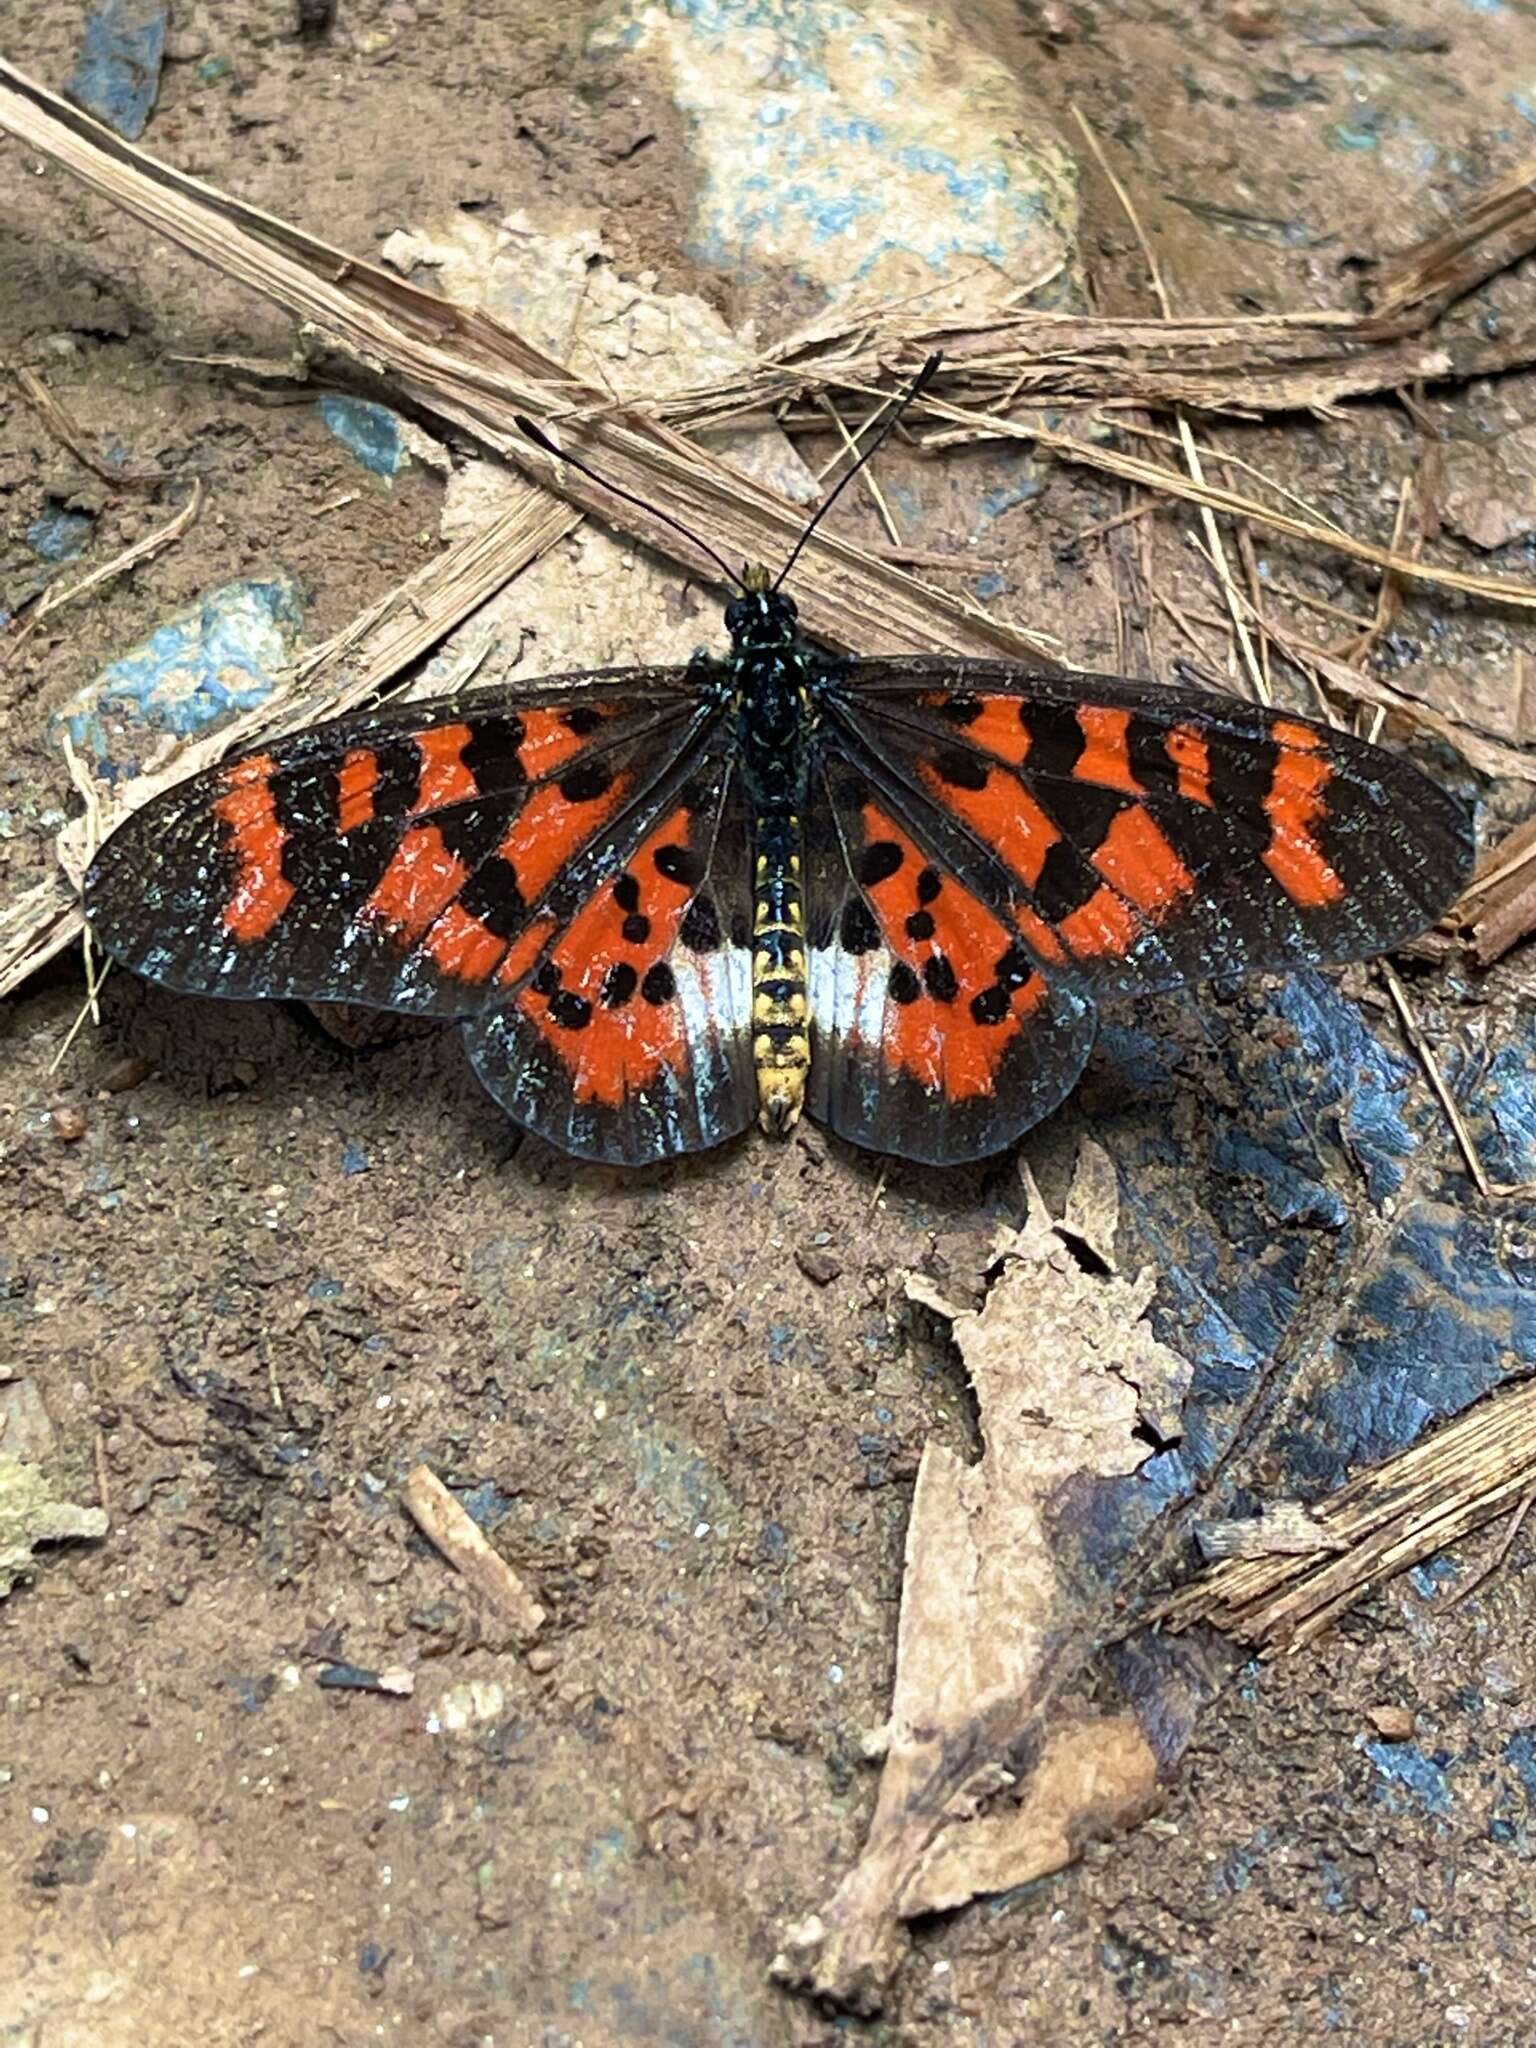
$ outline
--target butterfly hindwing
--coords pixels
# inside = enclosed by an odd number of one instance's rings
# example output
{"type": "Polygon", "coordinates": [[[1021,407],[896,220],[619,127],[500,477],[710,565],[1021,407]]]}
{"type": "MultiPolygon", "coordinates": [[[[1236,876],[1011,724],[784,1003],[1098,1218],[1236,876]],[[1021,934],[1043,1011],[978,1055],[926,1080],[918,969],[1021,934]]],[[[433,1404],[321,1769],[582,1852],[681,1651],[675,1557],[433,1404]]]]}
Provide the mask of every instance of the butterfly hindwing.
{"type": "Polygon", "coordinates": [[[1220,697],[1096,676],[1034,673],[1008,664],[921,659],[850,662],[829,693],[831,717],[926,812],[989,856],[988,873],[1005,870],[1016,922],[1044,963],[1057,963],[1099,994],[1145,993],[1204,978],[1368,956],[1420,931],[1440,913],[1471,866],[1472,842],[1462,807],[1406,761],[1295,715],[1220,697]]]}
{"type": "Polygon", "coordinates": [[[491,692],[315,727],[194,777],[135,813],[104,845],[86,879],[86,914],[99,941],[119,961],[177,990],[217,996],[301,997],[441,1016],[470,1015],[521,979],[540,943],[591,887],[593,876],[644,835],[664,768],[697,743],[706,717],[683,687],[684,670],[649,676],[643,697],[613,677],[563,678],[557,694],[491,692]]]}
{"type": "Polygon", "coordinates": [[[624,862],[605,872],[559,930],[549,934],[538,963],[506,1001],[465,1026],[471,1056],[482,1082],[512,1116],[574,1155],[632,1166],[714,1145],[744,1129],[757,1109],[750,1046],[751,975],[750,816],[724,735],[716,746],[689,762],[680,784],[658,805],[649,829],[624,862]]]}
{"type": "Polygon", "coordinates": [[[841,750],[829,744],[818,762],[808,807],[807,904],[812,1057],[808,1106],[811,1115],[854,1143],[939,1165],[975,1158],[1000,1149],[1055,1108],[1077,1080],[1096,1034],[1093,1005],[1069,974],[1054,973],[1032,951],[976,872],[986,861],[956,862],[954,835],[921,833],[933,813],[914,813],[841,750]]]}

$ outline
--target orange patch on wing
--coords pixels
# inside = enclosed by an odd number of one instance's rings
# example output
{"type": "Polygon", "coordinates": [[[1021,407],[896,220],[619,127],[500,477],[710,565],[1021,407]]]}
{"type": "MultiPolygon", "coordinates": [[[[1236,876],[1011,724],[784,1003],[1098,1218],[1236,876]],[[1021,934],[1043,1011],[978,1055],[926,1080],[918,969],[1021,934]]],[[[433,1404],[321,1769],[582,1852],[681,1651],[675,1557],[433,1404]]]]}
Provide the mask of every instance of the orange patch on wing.
{"type": "Polygon", "coordinates": [[[1271,826],[1271,840],[1261,858],[1293,902],[1303,909],[1323,909],[1340,900],[1345,884],[1326,859],[1316,841],[1314,827],[1328,810],[1322,794],[1334,771],[1325,753],[1326,740],[1310,728],[1285,720],[1275,720],[1270,735],[1280,749],[1263,807],[1271,826]]]}
{"type": "Polygon", "coordinates": [[[511,986],[524,977],[536,964],[544,946],[555,929],[555,919],[545,917],[529,925],[509,949],[496,977],[502,986],[511,986]]]}
{"type": "Polygon", "coordinates": [[[1057,923],[1057,931],[1072,952],[1081,957],[1122,956],[1129,951],[1139,932],[1137,920],[1129,905],[1111,888],[1101,887],[1084,903],[1057,923]]]}
{"type": "Polygon", "coordinates": [[[472,736],[470,727],[464,723],[425,730],[413,736],[421,758],[420,780],[412,810],[417,815],[471,798],[479,792],[476,779],[461,757],[472,736]]]}
{"type": "Polygon", "coordinates": [[[567,1070],[576,1099],[617,1109],[633,1091],[655,1080],[665,1064],[684,1071],[689,1056],[680,1007],[672,1000],[652,1004],[638,986],[671,950],[694,889],[661,872],[656,853],[665,846],[689,846],[692,815],[680,806],[649,835],[627,865],[639,886],[639,909],[649,921],[649,933],[642,943],[624,938],[626,915],[616,899],[612,881],[605,882],[571,922],[548,958],[560,972],[559,997],[528,986],[516,1000],[567,1070]],[[610,1007],[602,997],[611,970],[625,965],[633,971],[637,986],[624,1002],[610,1007]],[[555,1021],[560,996],[576,998],[588,1006],[586,1021],[576,1029],[555,1021]]]}
{"type": "Polygon", "coordinates": [[[1047,997],[1048,985],[1040,973],[1034,973],[1014,995],[1014,1008],[1019,1015],[1026,1016],[1033,1013],[1047,997]]]}
{"type": "Polygon", "coordinates": [[[1094,866],[1116,890],[1140,910],[1157,918],[1194,887],[1194,878],[1156,823],[1142,805],[1132,805],[1116,815],[1100,845],[1091,857],[1094,866]]]}
{"type": "Polygon", "coordinates": [[[524,736],[519,752],[519,763],[530,780],[539,780],[567,762],[587,744],[586,740],[572,730],[562,717],[554,711],[534,709],[521,714],[524,736]]]}
{"type": "Polygon", "coordinates": [[[864,806],[866,844],[893,842],[905,856],[897,872],[866,888],[888,952],[919,975],[938,956],[947,961],[957,987],[952,1000],[944,1003],[925,991],[907,1005],[887,998],[879,1055],[917,1083],[956,1102],[992,1093],[1006,1048],[1045,991],[1038,974],[1012,993],[1008,1010],[995,1024],[979,1023],[971,1012],[972,1000],[997,982],[998,964],[1016,943],[1013,935],[990,910],[948,875],[937,896],[925,905],[917,901],[916,878],[928,864],[910,839],[875,805],[864,806]],[[934,919],[932,937],[917,940],[907,932],[907,918],[922,908],[934,919]]]}
{"type": "Polygon", "coordinates": [[[1064,948],[1053,929],[1027,904],[1020,903],[1014,906],[1013,913],[1014,919],[1031,950],[1043,959],[1054,962],[1064,961],[1067,956],[1064,948]]]}
{"type": "Polygon", "coordinates": [[[1021,715],[1020,701],[1016,698],[983,698],[979,715],[960,730],[960,736],[1014,766],[1022,765],[1031,747],[1031,734],[1021,715]]]}
{"type": "Polygon", "coordinates": [[[238,762],[227,771],[225,794],[214,803],[215,816],[229,829],[231,848],[240,866],[235,886],[223,910],[223,923],[240,942],[254,942],[268,935],[293,899],[294,890],[282,871],[282,851],[289,835],[279,820],[269,780],[276,769],[272,756],[263,754],[238,762]]]}
{"type": "Polygon", "coordinates": [[[500,856],[512,864],[524,902],[534,903],[561,868],[568,863],[598,828],[618,811],[632,786],[630,776],[618,776],[603,794],[585,801],[573,801],[565,797],[553,783],[533,790],[498,849],[500,856]]]}
{"type": "Polygon", "coordinates": [[[1134,795],[1145,793],[1130,769],[1128,738],[1131,714],[1127,711],[1101,706],[1084,705],[1077,711],[1077,720],[1084,738],[1084,747],[1072,771],[1074,778],[1134,795]]]}
{"type": "Polygon", "coordinates": [[[489,981],[506,951],[505,943],[479,919],[466,912],[455,902],[449,902],[431,926],[424,940],[424,950],[442,972],[460,981],[474,985],[489,981]]]}
{"type": "Polygon", "coordinates": [[[937,801],[966,822],[997,857],[1031,889],[1038,881],[1047,853],[1062,835],[1020,782],[1004,772],[992,772],[981,790],[962,789],[945,781],[930,763],[920,763],[922,778],[937,801]]]}
{"type": "Polygon", "coordinates": [[[1208,744],[1197,728],[1186,724],[1170,729],[1165,741],[1165,752],[1177,771],[1177,792],[1180,797],[1208,808],[1215,808],[1210,781],[1210,754],[1208,744]]]}
{"type": "Polygon", "coordinates": [[[359,748],[348,751],[337,776],[338,799],[337,828],[338,837],[373,822],[375,794],[380,777],[378,757],[371,749],[359,748]]]}
{"type": "Polygon", "coordinates": [[[442,913],[464,884],[468,870],[449,850],[437,826],[419,826],[407,831],[364,908],[364,916],[386,924],[412,942],[422,935],[442,913]]]}

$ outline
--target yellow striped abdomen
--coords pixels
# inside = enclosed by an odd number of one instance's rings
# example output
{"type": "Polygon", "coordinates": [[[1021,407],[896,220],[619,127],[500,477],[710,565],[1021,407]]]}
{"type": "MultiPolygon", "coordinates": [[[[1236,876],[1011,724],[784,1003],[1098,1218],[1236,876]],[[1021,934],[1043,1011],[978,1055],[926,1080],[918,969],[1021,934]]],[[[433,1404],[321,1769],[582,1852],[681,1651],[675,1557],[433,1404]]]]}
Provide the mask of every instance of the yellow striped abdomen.
{"type": "Polygon", "coordinates": [[[752,1023],[753,1058],[757,1081],[760,1125],[767,1132],[783,1135],[794,1126],[803,1108],[810,1057],[806,984],[805,928],[798,818],[788,813],[769,811],[755,818],[755,846],[752,1023]]]}

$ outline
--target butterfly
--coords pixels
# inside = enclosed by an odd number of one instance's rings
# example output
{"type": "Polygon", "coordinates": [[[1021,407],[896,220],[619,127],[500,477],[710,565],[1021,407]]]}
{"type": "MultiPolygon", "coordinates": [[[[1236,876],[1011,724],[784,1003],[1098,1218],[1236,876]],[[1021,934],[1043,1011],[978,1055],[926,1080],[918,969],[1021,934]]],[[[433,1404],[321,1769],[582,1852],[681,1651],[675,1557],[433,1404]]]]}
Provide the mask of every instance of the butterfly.
{"type": "Polygon", "coordinates": [[[1188,689],[953,657],[838,658],[805,639],[780,578],[749,568],[725,613],[730,652],[685,666],[599,670],[316,725],[213,768],[152,800],[111,834],[85,877],[86,918],[112,957],[171,990],[231,998],[305,998],[459,1020],[477,1076],[513,1119],[577,1157],[634,1166],[723,1143],[753,1123],[787,1133],[803,1112],[856,1145],[940,1165],[999,1152],[1059,1105],[1079,1078],[1096,1037],[1099,1004],[1213,978],[1368,957],[1422,932],[1458,894],[1474,851],[1464,807],[1420,771],[1376,746],[1292,714],[1188,689]]]}

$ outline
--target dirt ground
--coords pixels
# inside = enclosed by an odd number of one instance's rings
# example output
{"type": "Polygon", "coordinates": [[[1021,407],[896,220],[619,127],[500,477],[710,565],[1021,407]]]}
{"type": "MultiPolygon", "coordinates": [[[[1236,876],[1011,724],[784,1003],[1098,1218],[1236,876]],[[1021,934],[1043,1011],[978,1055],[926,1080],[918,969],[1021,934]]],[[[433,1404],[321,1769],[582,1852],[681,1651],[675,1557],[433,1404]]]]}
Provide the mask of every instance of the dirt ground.
{"type": "MultiPolygon", "coordinates": [[[[782,1923],[820,1905],[859,1849],[874,1795],[861,1738],[886,1716],[910,1483],[926,1438],[974,1452],[970,1396],[938,1325],[904,1301],[904,1269],[968,1288],[1025,1199],[1015,1158],[944,1174],[866,1159],[812,1131],[630,1176],[579,1167],[511,1129],[480,1093],[453,1032],[402,1027],[348,1050],[297,1009],[191,1003],[120,977],[55,1071],[83,993],[72,955],[10,1002],[0,1023],[0,1366],[39,1398],[8,1413],[65,1498],[109,1509],[105,1541],[53,1549],[0,1609],[0,2039],[46,2048],[392,2040],[457,2048],[780,2048],[845,2039],[938,2048],[1165,2042],[1518,2045],[1533,2035],[1536,1636],[1529,1533],[1474,1598],[1447,1606],[1456,1560],[1400,1580],[1306,1656],[1251,1668],[1204,1717],[1157,1819],[1057,1876],[920,1927],[880,2020],[831,2020],[769,1986],[782,1923]],[[537,1653],[519,1655],[401,1513],[399,1484],[423,1460],[448,1480],[550,1609],[537,1653]],[[1416,1717],[1412,1769],[1373,1746],[1367,1711],[1390,1704],[1416,1717]],[[320,1685],[335,1664],[414,1671],[409,1698],[320,1685]]],[[[0,881],[6,897],[43,873],[68,790],[46,722],[83,679],[201,591],[280,570],[305,583],[309,639],[331,632],[437,550],[442,480],[417,466],[389,482],[364,470],[315,413],[184,358],[286,354],[284,318],[0,143],[0,352],[38,371],[94,437],[206,484],[209,512],[174,548],[39,631],[0,679],[0,881]]],[[[1257,7],[992,10],[984,30],[1064,126],[1075,101],[1114,148],[1183,309],[1354,303],[1358,256],[1411,242],[1531,140],[1509,80],[1536,77],[1536,24],[1525,6],[1396,8],[1399,29],[1444,32],[1444,49],[1339,42],[1379,16],[1324,4],[1277,30],[1257,7]],[[1328,135],[1362,133],[1360,66],[1391,117],[1370,149],[1328,135]]],[[[775,332],[806,311],[797,293],[700,270],[684,254],[691,171],[679,116],[584,52],[586,16],[532,0],[345,0],[329,40],[300,41],[285,0],[179,8],[148,148],[248,200],[367,255],[396,229],[514,205],[532,187],[590,211],[619,267],[775,332]]],[[[1080,665],[1111,665],[1119,645],[1109,536],[1073,540],[1123,508],[1109,485],[1047,468],[986,545],[1007,551],[1003,614],[1050,628],[1080,665]]],[[[1227,434],[1350,527],[1381,531],[1417,432],[1400,407],[1227,434]]],[[[0,412],[0,564],[13,591],[28,574],[27,533],[50,497],[98,509],[112,549],[164,518],[163,506],[104,492],[20,404],[0,412]]],[[[1410,597],[1399,628],[1494,699],[1533,634],[1517,617],[1410,597]]],[[[70,76],[85,10],[62,0],[11,0],[0,52],[52,86],[70,76]]],[[[1084,263],[1109,310],[1145,307],[1145,273],[1110,194],[1088,179],[1084,263]]],[[[1001,459],[982,452],[910,477],[926,546],[956,541],[1001,459]]],[[[1208,674],[1228,669],[1209,584],[1173,510],[1150,521],[1163,583],[1191,609],[1208,674]]],[[[1467,442],[1536,413],[1528,376],[1427,399],[1440,434],[1467,442]]],[[[1373,574],[1276,547],[1276,582],[1370,616],[1373,574]]],[[[1047,1166],[1091,1119],[1092,1091],[1023,1150],[1047,1166]]],[[[1161,613],[1148,628],[1157,672],[1193,650],[1161,613]]],[[[1529,299],[1523,272],[1486,291],[1489,317],[1529,299]]],[[[1491,567],[1528,575],[1518,544],[1491,567]]]]}

